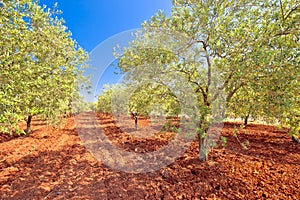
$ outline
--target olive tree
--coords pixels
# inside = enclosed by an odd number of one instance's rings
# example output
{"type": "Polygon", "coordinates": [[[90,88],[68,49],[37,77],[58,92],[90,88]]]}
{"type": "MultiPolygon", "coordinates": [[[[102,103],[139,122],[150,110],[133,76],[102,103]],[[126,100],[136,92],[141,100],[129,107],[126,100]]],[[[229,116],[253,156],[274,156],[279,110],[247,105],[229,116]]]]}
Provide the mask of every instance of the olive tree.
{"type": "MultiPolygon", "coordinates": [[[[153,63],[161,67],[160,71],[180,74],[186,80],[180,84],[191,84],[198,99],[198,114],[196,118],[198,125],[197,131],[200,151],[199,158],[204,161],[207,157],[205,138],[212,118],[213,104],[225,93],[225,99],[227,106],[232,100],[235,95],[244,94],[238,90],[249,87],[258,95],[265,96],[264,102],[269,102],[273,100],[272,96],[268,95],[275,87],[276,80],[286,88],[292,88],[291,77],[295,78],[299,77],[297,66],[299,62],[297,43],[299,39],[299,30],[296,25],[299,24],[299,3],[294,0],[282,0],[254,1],[244,0],[240,1],[214,0],[173,0],[172,14],[168,18],[160,11],[148,21],[142,24],[143,29],[138,35],[137,39],[131,43],[129,48],[125,48],[119,63],[119,67],[126,72],[134,71],[142,66],[153,63]],[[186,39],[179,44],[184,48],[178,48],[175,52],[156,47],[164,43],[164,39],[155,34],[156,30],[168,33],[177,33],[186,39]],[[153,44],[154,48],[141,48],[144,43],[153,44]],[[265,86],[260,88],[251,88],[255,83],[265,86]],[[222,77],[222,84],[214,80],[218,76],[222,77]],[[287,76],[290,72],[293,76],[287,76]],[[283,79],[278,80],[279,76],[283,79]]],[[[157,69],[144,67],[145,72],[157,69]]],[[[175,39],[169,41],[170,46],[177,42],[175,39]]],[[[277,112],[269,111],[268,115],[273,115],[277,112]]],[[[132,80],[140,78],[132,75],[132,80]]],[[[280,94],[277,88],[275,93],[280,94]]],[[[292,97],[297,98],[298,93],[292,97]]]]}
{"type": "Polygon", "coordinates": [[[0,116],[1,132],[10,132],[15,129],[19,132],[23,131],[18,129],[18,124],[22,119],[26,118],[27,124],[26,134],[30,133],[30,127],[32,116],[39,114],[53,120],[70,109],[73,93],[78,91],[78,87],[75,83],[76,79],[82,76],[82,68],[84,68],[87,58],[87,53],[71,38],[72,34],[64,24],[64,20],[58,17],[59,12],[56,8],[47,10],[46,6],[40,6],[36,0],[23,0],[19,1],[13,0],[11,1],[3,1],[0,7],[0,41],[1,45],[0,56],[1,73],[0,76],[0,97],[1,101],[0,116]]]}

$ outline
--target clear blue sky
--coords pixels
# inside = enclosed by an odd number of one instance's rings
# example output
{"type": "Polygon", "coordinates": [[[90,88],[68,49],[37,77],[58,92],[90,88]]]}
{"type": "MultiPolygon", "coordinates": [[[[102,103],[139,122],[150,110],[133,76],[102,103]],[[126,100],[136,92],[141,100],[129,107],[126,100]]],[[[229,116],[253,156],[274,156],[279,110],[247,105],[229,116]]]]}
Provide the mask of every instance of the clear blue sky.
{"type": "Polygon", "coordinates": [[[159,9],[163,10],[166,14],[169,14],[171,9],[171,0],[40,0],[40,4],[44,4],[51,8],[56,1],[58,4],[58,8],[63,11],[62,17],[66,20],[66,24],[73,34],[73,38],[86,50],[89,52],[101,42],[115,34],[128,30],[136,28],[139,28],[142,22],[151,18],[159,9]]]}
{"type": "MultiPolygon", "coordinates": [[[[40,5],[44,4],[51,8],[57,1],[59,10],[62,10],[63,14],[60,16],[66,20],[66,25],[72,33],[74,38],[79,44],[82,47],[89,53],[104,41],[119,33],[133,29],[140,28],[141,23],[149,19],[159,10],[163,10],[168,15],[170,14],[172,5],[171,0],[40,0],[40,5]]],[[[92,82],[93,86],[98,88],[92,90],[93,96],[85,97],[90,101],[95,101],[91,99],[100,93],[103,85],[107,83],[115,83],[119,80],[120,76],[113,73],[115,71],[112,67],[107,69],[104,73],[90,69],[86,72],[89,74],[93,74],[92,82]],[[99,79],[99,74],[102,74],[101,79],[99,79]]],[[[101,52],[99,60],[105,60],[107,56],[101,52]]]]}

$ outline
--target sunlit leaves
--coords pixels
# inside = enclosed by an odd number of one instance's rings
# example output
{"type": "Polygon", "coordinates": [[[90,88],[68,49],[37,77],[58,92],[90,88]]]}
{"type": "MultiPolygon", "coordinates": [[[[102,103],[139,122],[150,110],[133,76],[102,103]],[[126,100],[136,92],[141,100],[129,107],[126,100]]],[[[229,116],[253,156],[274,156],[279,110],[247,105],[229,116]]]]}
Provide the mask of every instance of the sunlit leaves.
{"type": "MultiPolygon", "coordinates": [[[[240,1],[184,0],[174,0],[171,17],[167,17],[160,11],[147,22],[143,23],[143,30],[137,40],[131,43],[130,48],[124,49],[124,56],[120,58],[119,67],[125,71],[138,70],[141,75],[143,70],[147,71],[146,64],[153,62],[157,63],[162,68],[158,71],[166,71],[170,73],[183,73],[187,83],[191,84],[198,95],[200,108],[204,107],[203,110],[210,110],[212,102],[222,92],[226,91],[226,100],[229,107],[229,112],[244,116],[249,114],[253,116],[275,121],[278,120],[289,127],[294,134],[298,134],[299,128],[299,41],[299,28],[300,23],[299,12],[299,2],[295,0],[278,0],[256,1],[244,0],[240,1]],[[167,52],[158,47],[163,42],[153,34],[155,27],[168,33],[173,32],[189,39],[180,43],[180,45],[187,48],[177,48],[177,52],[171,47],[167,52]],[[213,80],[212,75],[215,71],[223,78],[223,84],[216,84],[215,90],[211,88],[213,80]],[[153,44],[154,49],[136,48],[146,44],[153,44]],[[199,70],[203,65],[205,70],[199,70]]],[[[141,77],[130,77],[136,81],[141,77]]],[[[169,42],[170,46],[177,42],[169,42]]],[[[154,66],[153,70],[157,71],[154,66]]]]}
{"type": "Polygon", "coordinates": [[[84,67],[87,56],[86,52],[78,46],[76,42],[71,38],[71,34],[64,25],[64,21],[57,16],[57,11],[40,7],[36,1],[26,0],[21,1],[5,1],[3,5],[0,9],[0,43],[2,48],[0,50],[0,63],[1,67],[0,82],[0,86],[2,93],[0,96],[1,104],[1,122],[2,131],[7,132],[11,131],[11,125],[16,126],[21,119],[28,115],[32,115],[41,114],[50,118],[55,118],[62,113],[70,110],[70,103],[72,99],[72,95],[77,87],[75,83],[76,78],[80,77],[82,72],[79,68],[84,67]]]}

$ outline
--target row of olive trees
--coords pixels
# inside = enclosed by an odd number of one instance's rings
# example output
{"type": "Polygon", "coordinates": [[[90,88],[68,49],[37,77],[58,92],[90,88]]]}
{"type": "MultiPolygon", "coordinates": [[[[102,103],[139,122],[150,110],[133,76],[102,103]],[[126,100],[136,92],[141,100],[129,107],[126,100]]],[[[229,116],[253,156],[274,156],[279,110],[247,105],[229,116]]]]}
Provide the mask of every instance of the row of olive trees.
{"type": "MultiPolygon", "coordinates": [[[[138,33],[136,40],[130,43],[130,47],[123,49],[119,55],[119,66],[124,72],[129,74],[127,82],[135,83],[150,79],[154,80],[159,79],[161,75],[170,77],[174,76],[173,84],[190,85],[197,97],[198,109],[198,115],[193,117],[199,122],[197,131],[200,151],[200,159],[205,160],[207,156],[205,149],[206,133],[212,121],[212,116],[218,103],[223,101],[228,109],[227,114],[233,114],[246,119],[250,117],[259,117],[268,120],[277,120],[290,129],[289,134],[297,141],[300,127],[300,110],[299,93],[300,89],[299,72],[299,16],[300,4],[295,0],[262,0],[257,1],[241,0],[237,1],[221,0],[173,0],[173,6],[171,16],[167,17],[160,11],[148,21],[142,24],[143,30],[138,33]],[[176,80],[174,74],[182,78],[176,80]]],[[[143,102],[147,91],[145,95],[138,95],[136,101],[143,102]]],[[[225,118],[225,113],[220,114],[225,118]]],[[[167,95],[169,90],[165,90],[167,95]]]]}
{"type": "Polygon", "coordinates": [[[105,114],[124,115],[130,115],[134,117],[142,116],[149,117],[151,113],[157,115],[162,114],[170,116],[177,116],[180,112],[180,108],[178,102],[175,97],[172,93],[166,91],[167,88],[161,85],[157,85],[149,83],[141,85],[137,87],[133,83],[120,85],[121,84],[111,85],[104,85],[103,91],[98,97],[96,105],[96,110],[100,112],[105,114]]]}
{"type": "Polygon", "coordinates": [[[64,24],[64,21],[58,17],[59,12],[56,8],[47,10],[45,6],[40,6],[36,0],[12,0],[10,1],[3,1],[0,5],[0,91],[0,132],[9,132],[16,131],[20,133],[24,132],[18,128],[19,122],[26,119],[27,125],[26,134],[30,133],[30,126],[31,120],[34,115],[40,115],[53,121],[57,121],[58,117],[64,113],[71,112],[72,104],[72,98],[81,98],[78,92],[80,88],[76,81],[81,79],[83,84],[86,80],[82,75],[82,69],[85,65],[87,58],[87,54],[71,37],[71,33],[64,24]]]}

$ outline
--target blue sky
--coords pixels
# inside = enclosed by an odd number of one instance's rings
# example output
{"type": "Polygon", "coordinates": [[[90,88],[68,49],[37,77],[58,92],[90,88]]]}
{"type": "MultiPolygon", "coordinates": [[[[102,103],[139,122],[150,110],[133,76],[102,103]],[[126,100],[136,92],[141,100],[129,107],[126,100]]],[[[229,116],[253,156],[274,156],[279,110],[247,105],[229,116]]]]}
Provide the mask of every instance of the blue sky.
{"type": "MultiPolygon", "coordinates": [[[[91,53],[98,46],[104,43],[117,34],[130,30],[140,28],[141,23],[146,20],[148,20],[159,10],[163,10],[168,15],[171,13],[171,0],[40,0],[40,4],[52,8],[56,1],[58,4],[58,9],[62,10],[63,14],[60,16],[66,20],[66,25],[72,33],[74,38],[87,52],[91,53]]],[[[98,87],[92,89],[92,96],[86,97],[90,101],[94,101],[91,98],[100,93],[104,83],[115,83],[119,80],[120,76],[113,73],[115,71],[113,67],[109,67],[103,72],[90,69],[86,72],[93,75],[92,81],[93,87],[98,87]]],[[[109,60],[108,57],[113,52],[106,52],[105,54],[101,53],[97,54],[99,62],[105,60],[109,60]]]]}
{"type": "Polygon", "coordinates": [[[111,36],[124,31],[140,27],[140,24],[144,21],[149,19],[160,9],[169,15],[171,8],[171,0],[40,0],[40,4],[44,4],[51,8],[56,1],[58,4],[58,8],[63,11],[62,17],[66,20],[66,24],[73,34],[73,38],[85,49],[89,52],[98,44],[111,36]]]}

